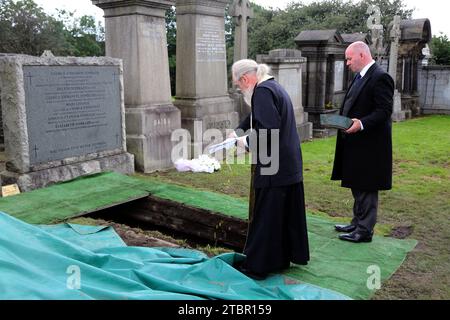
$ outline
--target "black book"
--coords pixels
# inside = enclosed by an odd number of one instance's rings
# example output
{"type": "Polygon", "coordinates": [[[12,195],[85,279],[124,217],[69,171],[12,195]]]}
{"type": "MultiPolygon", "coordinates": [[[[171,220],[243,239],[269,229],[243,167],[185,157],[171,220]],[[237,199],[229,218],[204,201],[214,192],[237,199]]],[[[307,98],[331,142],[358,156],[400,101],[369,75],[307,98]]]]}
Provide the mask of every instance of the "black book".
{"type": "Polygon", "coordinates": [[[321,114],[320,117],[320,122],[323,127],[328,128],[333,128],[345,130],[349,129],[352,125],[354,121],[350,118],[344,116],[333,114],[321,114]]]}

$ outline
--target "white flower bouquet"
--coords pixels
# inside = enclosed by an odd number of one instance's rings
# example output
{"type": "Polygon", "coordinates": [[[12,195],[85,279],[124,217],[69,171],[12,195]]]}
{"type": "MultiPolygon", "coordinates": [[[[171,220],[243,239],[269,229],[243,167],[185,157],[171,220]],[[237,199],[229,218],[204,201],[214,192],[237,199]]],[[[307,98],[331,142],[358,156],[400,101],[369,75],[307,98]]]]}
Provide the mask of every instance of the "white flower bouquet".
{"type": "Polygon", "coordinates": [[[212,173],[216,171],[220,170],[221,166],[219,162],[214,158],[210,157],[204,154],[200,155],[198,159],[186,160],[188,159],[178,159],[174,164],[177,171],[182,172],[190,171],[195,172],[203,172],[212,173]]]}

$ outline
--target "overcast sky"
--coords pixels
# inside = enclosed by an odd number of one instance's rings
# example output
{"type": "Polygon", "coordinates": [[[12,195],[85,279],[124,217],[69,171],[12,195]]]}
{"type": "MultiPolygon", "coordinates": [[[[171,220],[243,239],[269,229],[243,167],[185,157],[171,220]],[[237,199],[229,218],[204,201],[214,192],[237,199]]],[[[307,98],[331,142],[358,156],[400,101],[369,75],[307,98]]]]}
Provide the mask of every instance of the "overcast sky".
{"type": "MultiPolygon", "coordinates": [[[[413,18],[429,18],[431,22],[431,26],[433,35],[438,35],[440,31],[450,37],[450,25],[449,21],[450,11],[450,2],[443,0],[406,0],[403,2],[407,4],[408,9],[415,8],[413,15],[413,18]]],[[[67,9],[70,11],[75,11],[76,15],[81,16],[87,14],[96,16],[98,19],[102,19],[103,11],[92,4],[90,0],[33,0],[45,9],[44,10],[48,13],[55,13],[54,8],[67,9]]],[[[263,6],[284,9],[288,3],[295,2],[300,2],[307,3],[314,2],[311,0],[305,0],[301,1],[295,0],[250,0],[253,2],[263,6]]]]}

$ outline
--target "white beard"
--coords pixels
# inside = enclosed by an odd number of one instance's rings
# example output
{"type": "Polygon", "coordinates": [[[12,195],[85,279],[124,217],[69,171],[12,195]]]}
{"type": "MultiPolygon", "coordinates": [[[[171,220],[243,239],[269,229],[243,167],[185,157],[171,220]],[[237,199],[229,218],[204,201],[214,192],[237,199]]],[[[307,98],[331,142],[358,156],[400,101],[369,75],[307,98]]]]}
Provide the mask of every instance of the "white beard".
{"type": "Polygon", "coordinates": [[[242,90],[242,94],[243,94],[244,101],[247,105],[251,107],[251,99],[253,94],[253,90],[251,89],[247,89],[249,90],[242,90]]]}

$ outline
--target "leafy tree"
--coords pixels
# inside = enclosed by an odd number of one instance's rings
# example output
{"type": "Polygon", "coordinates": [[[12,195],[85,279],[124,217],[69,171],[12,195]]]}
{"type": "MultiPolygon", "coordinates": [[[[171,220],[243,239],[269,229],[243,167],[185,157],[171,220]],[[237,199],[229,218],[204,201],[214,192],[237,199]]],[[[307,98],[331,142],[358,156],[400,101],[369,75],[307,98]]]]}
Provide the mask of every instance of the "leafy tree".
{"type": "Polygon", "coordinates": [[[450,65],[450,41],[447,36],[442,33],[441,32],[439,36],[433,36],[430,47],[431,49],[432,57],[432,61],[434,64],[441,65],[450,65]]]}
{"type": "Polygon", "coordinates": [[[70,55],[77,56],[105,56],[104,28],[100,22],[97,23],[94,17],[92,16],[85,15],[80,18],[74,18],[74,14],[65,10],[58,10],[58,21],[60,21],[64,24],[64,28],[66,40],[70,45],[70,55]]]}
{"type": "Polygon", "coordinates": [[[176,10],[175,6],[172,6],[171,9],[166,11],[165,19],[166,27],[167,38],[168,48],[169,68],[171,87],[172,96],[175,96],[176,92],[176,10]]]}
{"type": "Polygon", "coordinates": [[[368,18],[367,9],[370,5],[376,5],[380,8],[381,14],[381,22],[384,26],[386,36],[389,24],[392,20],[394,15],[398,14],[404,19],[411,17],[412,10],[407,9],[403,0],[363,0],[355,4],[351,1],[339,0],[327,0],[325,1],[317,1],[306,5],[302,3],[292,3],[284,10],[265,9],[257,5],[253,4],[255,18],[250,21],[249,30],[249,56],[253,58],[260,53],[264,53],[276,48],[295,48],[294,38],[303,30],[327,29],[338,29],[341,33],[364,32],[368,32],[367,21],[368,18]]]}
{"type": "Polygon", "coordinates": [[[13,53],[19,53],[39,56],[46,50],[51,50],[53,54],[61,56],[71,55],[78,56],[100,56],[104,55],[104,29],[99,22],[97,25],[93,16],[84,16],[78,19],[73,18],[73,13],[62,10],[58,11],[58,16],[54,17],[46,14],[41,7],[36,4],[33,0],[22,0],[18,1],[10,0],[0,0],[0,52],[13,53]]]}
{"type": "Polygon", "coordinates": [[[53,53],[60,55],[64,55],[70,52],[70,45],[66,40],[63,23],[48,15],[35,3],[31,0],[22,0],[16,2],[12,0],[0,0],[0,52],[17,53],[36,55],[42,54],[44,50],[51,49],[53,53]]]}

